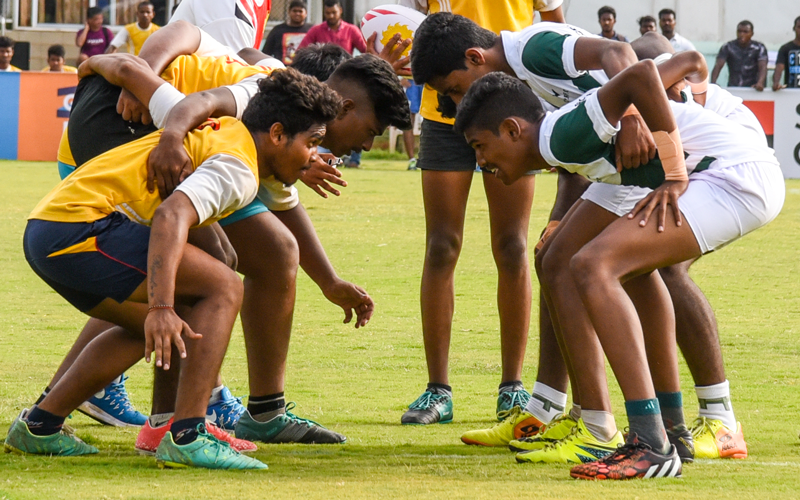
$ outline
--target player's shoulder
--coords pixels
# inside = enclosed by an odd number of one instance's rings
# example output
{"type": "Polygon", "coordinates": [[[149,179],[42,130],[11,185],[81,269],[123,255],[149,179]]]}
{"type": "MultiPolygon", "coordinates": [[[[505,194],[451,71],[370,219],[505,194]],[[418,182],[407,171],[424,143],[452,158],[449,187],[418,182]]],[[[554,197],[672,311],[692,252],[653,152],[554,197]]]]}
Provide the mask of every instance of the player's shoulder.
{"type": "Polygon", "coordinates": [[[588,31],[576,26],[564,23],[546,22],[538,22],[527,28],[524,30],[530,33],[555,33],[563,35],[592,36],[596,36],[588,31]]]}

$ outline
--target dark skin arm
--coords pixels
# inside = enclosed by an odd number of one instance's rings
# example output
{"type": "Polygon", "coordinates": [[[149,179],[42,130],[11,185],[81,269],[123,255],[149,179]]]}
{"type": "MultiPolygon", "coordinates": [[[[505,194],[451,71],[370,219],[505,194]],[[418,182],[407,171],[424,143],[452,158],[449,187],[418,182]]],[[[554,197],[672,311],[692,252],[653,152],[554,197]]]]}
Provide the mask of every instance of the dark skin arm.
{"type": "Polygon", "coordinates": [[[720,73],[727,60],[718,58],[712,71],[710,79],[710,83],[716,83],[720,73]]]}
{"type": "Polygon", "coordinates": [[[767,70],[767,60],[759,60],[758,63],[758,76],[757,83],[752,87],[755,89],[762,92],[766,84],[767,70]]]}
{"type": "MultiPolygon", "coordinates": [[[[600,38],[582,37],[575,43],[574,57],[576,69],[585,71],[594,70],[603,70],[610,79],[626,68],[636,63],[638,58],[629,44],[600,38]]],[[[620,121],[621,129],[617,136],[616,149],[617,167],[634,168],[647,162],[655,156],[655,143],[650,132],[639,114],[630,114],[620,121]]]]}
{"type": "Polygon", "coordinates": [[[561,5],[559,7],[553,10],[544,12],[540,11],[541,20],[546,22],[565,23],[565,19],[561,5]]]}
{"type": "Polygon", "coordinates": [[[786,66],[782,63],[776,63],[774,72],[773,77],[772,87],[773,91],[777,91],[782,89],[786,87],[785,85],[781,83],[782,76],[786,66]]]}
{"type": "MultiPolygon", "coordinates": [[[[193,54],[199,47],[201,36],[198,28],[184,21],[177,21],[161,28],[150,36],[145,42],[138,57],[145,61],[156,75],[160,75],[175,58],[181,55],[193,54]]],[[[152,121],[146,105],[138,100],[126,88],[121,92],[117,108],[124,120],[139,121],[146,124],[152,121]]]]}
{"type": "Polygon", "coordinates": [[[363,327],[369,322],[374,310],[374,302],[363,288],[340,279],[337,275],[327,256],[310,219],[302,205],[299,204],[290,210],[272,212],[292,233],[296,238],[300,251],[300,265],[309,276],[320,288],[327,299],[342,308],[345,313],[344,323],[350,322],[355,311],[356,317],[355,328],[363,327]]]}
{"type": "MultiPolygon", "coordinates": [[[[650,130],[666,132],[673,132],[678,129],[656,65],[652,60],[645,60],[638,63],[610,81],[599,90],[597,96],[604,113],[609,123],[617,123],[632,103],[638,109],[650,130]]],[[[682,216],[678,207],[678,199],[688,187],[688,178],[684,172],[684,180],[666,181],[638,203],[628,217],[632,218],[641,212],[640,226],[644,227],[653,211],[660,206],[658,217],[658,231],[663,233],[666,219],[667,206],[671,204],[676,223],[679,227],[682,223],[682,216]]]]}
{"type": "MultiPolygon", "coordinates": [[[[147,283],[148,301],[149,307],[162,305],[175,306],[175,283],[178,267],[186,244],[190,227],[198,223],[197,213],[189,198],[182,192],[161,204],[154,214],[149,241],[147,283]]],[[[172,347],[177,349],[181,358],[186,358],[186,349],[181,334],[193,339],[201,338],[202,335],[194,333],[172,308],[163,308],[150,310],[145,322],[145,359],[149,363],[151,354],[155,354],[156,366],[167,370],[170,366],[172,347]]]]}
{"type": "MultiPolygon", "coordinates": [[[[682,90],[675,85],[688,80],[695,83],[700,83],[708,78],[708,69],[705,58],[702,54],[696,51],[686,51],[677,54],[670,59],[657,66],[663,85],[667,92],[668,97],[677,102],[683,101],[678,93],[682,90]]],[[[694,100],[700,104],[705,104],[706,93],[700,94],[693,94],[694,100]]]]}

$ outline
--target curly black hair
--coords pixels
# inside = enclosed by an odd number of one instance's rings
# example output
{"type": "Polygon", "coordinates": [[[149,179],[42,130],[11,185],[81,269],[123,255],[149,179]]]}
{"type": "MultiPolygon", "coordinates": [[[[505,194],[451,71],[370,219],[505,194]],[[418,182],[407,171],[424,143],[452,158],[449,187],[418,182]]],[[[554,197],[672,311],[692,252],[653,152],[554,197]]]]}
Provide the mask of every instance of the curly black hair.
{"type": "Polygon", "coordinates": [[[544,110],[537,96],[522,81],[500,72],[494,72],[483,76],[472,84],[459,106],[454,127],[457,133],[464,133],[468,128],[476,127],[480,130],[488,130],[497,135],[499,131],[500,124],[507,118],[512,116],[522,118],[531,123],[536,123],[545,116],[544,110]]]}
{"type": "Polygon", "coordinates": [[[496,34],[481,27],[469,19],[465,17],[446,12],[440,12],[430,15],[423,21],[415,33],[411,54],[411,68],[414,80],[418,84],[430,83],[431,78],[445,77],[455,70],[466,70],[466,49],[478,47],[485,49],[491,48],[498,38],[496,34]]]}
{"type": "Polygon", "coordinates": [[[259,81],[259,90],[249,103],[242,116],[242,121],[250,132],[268,132],[274,123],[281,123],[290,138],[317,125],[323,125],[335,118],[341,110],[341,98],[333,91],[313,77],[305,75],[291,68],[277,70],[259,81]]]}
{"type": "Polygon", "coordinates": [[[330,78],[329,82],[344,81],[354,82],[365,89],[372,103],[378,121],[384,126],[392,125],[404,131],[411,128],[410,110],[407,97],[391,65],[385,61],[373,55],[365,54],[346,61],[339,65],[330,78]]]}
{"type": "Polygon", "coordinates": [[[343,62],[352,58],[352,55],[341,47],[335,44],[311,44],[296,51],[291,67],[304,74],[312,76],[323,82],[327,80],[338,66],[343,62]]]}

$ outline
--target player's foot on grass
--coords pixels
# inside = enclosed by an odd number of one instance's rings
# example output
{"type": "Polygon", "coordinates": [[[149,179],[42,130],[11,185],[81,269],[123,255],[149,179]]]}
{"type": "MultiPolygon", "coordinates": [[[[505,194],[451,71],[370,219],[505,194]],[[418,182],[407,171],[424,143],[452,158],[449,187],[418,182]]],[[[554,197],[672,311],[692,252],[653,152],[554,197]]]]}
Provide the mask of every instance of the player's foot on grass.
{"type": "MultiPolygon", "coordinates": [[[[149,420],[144,425],[137,436],[135,447],[136,451],[142,454],[149,455],[155,455],[158,447],[171,426],[173,419],[171,419],[162,425],[153,427],[149,420]]],[[[257,445],[249,441],[235,438],[209,421],[206,421],[206,431],[221,441],[227,442],[235,451],[242,453],[252,452],[257,450],[257,445]]]]}
{"type": "Polygon", "coordinates": [[[729,429],[719,420],[700,417],[693,422],[691,430],[694,442],[694,458],[706,458],[710,459],[723,458],[745,459],[748,455],[747,446],[743,436],[742,426],[737,421],[737,428],[735,432],[729,429]]]}
{"type": "Polygon", "coordinates": [[[571,469],[570,474],[573,478],[601,480],[622,480],[638,478],[676,478],[681,477],[682,463],[674,445],[670,445],[670,449],[665,455],[653,451],[649,445],[641,442],[634,435],[632,441],[621,446],[612,454],[594,462],[578,465],[571,469]]]}
{"type": "Polygon", "coordinates": [[[233,431],[240,417],[246,409],[242,404],[242,399],[234,397],[227,387],[223,387],[219,395],[220,399],[207,407],[206,415],[206,419],[212,422],[220,428],[229,431],[233,431]]]}
{"type": "Polygon", "coordinates": [[[512,406],[510,410],[503,412],[504,419],[492,427],[488,429],[475,430],[464,433],[461,438],[462,442],[469,445],[492,446],[508,446],[509,442],[514,439],[520,439],[536,435],[543,425],[535,416],[523,410],[518,406],[512,406]]]}
{"type": "Polygon", "coordinates": [[[425,425],[437,423],[443,424],[452,422],[453,416],[453,410],[452,397],[448,394],[443,394],[437,393],[435,388],[428,388],[425,392],[410,405],[407,410],[401,418],[401,423],[405,425],[425,425]]]}
{"type": "Polygon", "coordinates": [[[499,394],[497,400],[496,414],[498,421],[503,420],[502,414],[509,411],[512,408],[516,406],[523,410],[525,409],[530,398],[530,394],[523,388],[516,390],[504,391],[499,394]]]}
{"type": "Polygon", "coordinates": [[[278,415],[266,422],[257,422],[249,412],[245,411],[239,420],[235,430],[235,434],[237,438],[268,443],[336,444],[346,443],[346,437],[328,429],[313,421],[296,416],[290,410],[294,408],[294,402],[286,405],[286,412],[278,415]]]}
{"type": "Polygon", "coordinates": [[[212,469],[237,470],[263,470],[269,468],[266,464],[237,452],[227,442],[221,441],[206,431],[205,425],[201,424],[197,427],[198,437],[190,443],[183,445],[179,445],[175,443],[171,432],[167,432],[158,447],[156,453],[157,464],[161,468],[181,468],[192,467],[212,469]]]}
{"type": "Polygon", "coordinates": [[[35,435],[30,432],[25,417],[26,409],[14,422],[8,433],[4,443],[4,452],[11,453],[62,456],[74,456],[98,453],[98,449],[85,443],[74,435],[63,429],[55,434],[44,436],[35,435]]]}
{"type": "Polygon", "coordinates": [[[125,387],[126,378],[123,374],[98,393],[78,407],[78,411],[105,425],[121,427],[142,426],[147,421],[147,417],[136,410],[130,400],[125,387]]]}
{"type": "Polygon", "coordinates": [[[667,434],[669,442],[675,447],[680,458],[683,463],[690,463],[694,461],[695,451],[693,441],[693,436],[691,430],[682,424],[681,425],[672,427],[671,429],[667,429],[667,434]]]}
{"type": "Polygon", "coordinates": [[[409,160],[407,170],[412,171],[418,170],[417,163],[417,159],[415,158],[413,158],[409,160]]]}
{"type": "Polygon", "coordinates": [[[618,447],[624,444],[622,434],[618,431],[609,442],[598,441],[588,430],[582,420],[579,420],[569,435],[558,441],[550,443],[539,449],[517,453],[516,460],[520,463],[559,463],[578,464],[592,462],[608,456],[615,452],[618,447]]]}

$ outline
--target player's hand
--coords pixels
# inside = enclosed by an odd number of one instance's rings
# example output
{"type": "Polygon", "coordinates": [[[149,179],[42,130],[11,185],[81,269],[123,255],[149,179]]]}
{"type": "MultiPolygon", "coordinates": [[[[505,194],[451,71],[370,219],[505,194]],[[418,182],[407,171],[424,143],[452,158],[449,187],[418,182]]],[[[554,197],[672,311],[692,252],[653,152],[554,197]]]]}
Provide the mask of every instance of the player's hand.
{"type": "Polygon", "coordinates": [[[147,189],[152,193],[157,186],[161,199],[165,200],[183,180],[193,172],[193,164],[184,147],[182,139],[165,133],[161,138],[158,145],[151,152],[148,158],[147,171],[147,189]]]}
{"type": "Polygon", "coordinates": [[[344,187],[347,187],[347,182],[341,178],[342,174],[336,166],[340,161],[337,157],[328,153],[319,153],[312,157],[309,169],[303,171],[300,180],[323,198],[327,198],[329,196],[323,191],[327,191],[336,196],[340,196],[340,191],[332,186],[331,183],[344,187]]]}
{"type": "Polygon", "coordinates": [[[170,366],[172,347],[175,346],[181,358],[186,358],[186,347],[181,336],[185,335],[188,339],[200,339],[203,335],[195,333],[172,309],[154,309],[148,313],[145,322],[145,360],[149,363],[151,359],[151,355],[155,353],[155,366],[168,370],[170,366]]]}
{"type": "Polygon", "coordinates": [[[411,70],[406,67],[410,61],[409,56],[404,57],[403,54],[412,43],[412,39],[403,39],[399,33],[395,33],[391,39],[386,43],[379,54],[375,48],[378,33],[376,32],[367,39],[366,44],[368,53],[375,55],[391,64],[396,74],[400,76],[411,77],[411,70]]]}
{"type": "Polygon", "coordinates": [[[78,78],[80,79],[96,74],[95,70],[94,70],[92,58],[90,58],[82,62],[78,67],[78,78]]]}
{"type": "Polygon", "coordinates": [[[615,148],[616,152],[616,162],[617,170],[620,171],[624,168],[635,168],[646,163],[655,156],[656,150],[656,146],[651,133],[641,116],[637,114],[624,116],[620,121],[621,128],[617,136],[615,148]]]}
{"type": "Polygon", "coordinates": [[[772,89],[773,91],[777,91],[786,88],[786,85],[784,84],[773,84],[772,89]]]}
{"type": "Polygon", "coordinates": [[[751,87],[760,92],[764,90],[764,84],[761,82],[759,82],[755,84],[751,87]]]}
{"type": "Polygon", "coordinates": [[[688,180],[680,181],[666,181],[635,205],[633,209],[628,215],[628,220],[641,215],[641,219],[639,222],[639,227],[645,227],[650,217],[658,207],[658,232],[664,232],[666,223],[666,215],[668,210],[667,206],[671,205],[676,226],[680,227],[682,224],[682,218],[678,203],[678,199],[686,190],[688,186],[688,180]]]}
{"type": "Polygon", "coordinates": [[[122,117],[126,121],[140,122],[146,125],[152,123],[152,119],[148,107],[143,105],[134,95],[127,90],[123,89],[118,100],[117,107],[117,111],[122,117]]]}
{"type": "Polygon", "coordinates": [[[374,311],[374,302],[364,289],[354,284],[341,280],[337,280],[334,284],[326,288],[323,292],[326,298],[343,309],[345,314],[345,318],[343,323],[348,324],[352,319],[354,311],[356,315],[356,319],[355,328],[366,326],[371,318],[374,311]]]}

